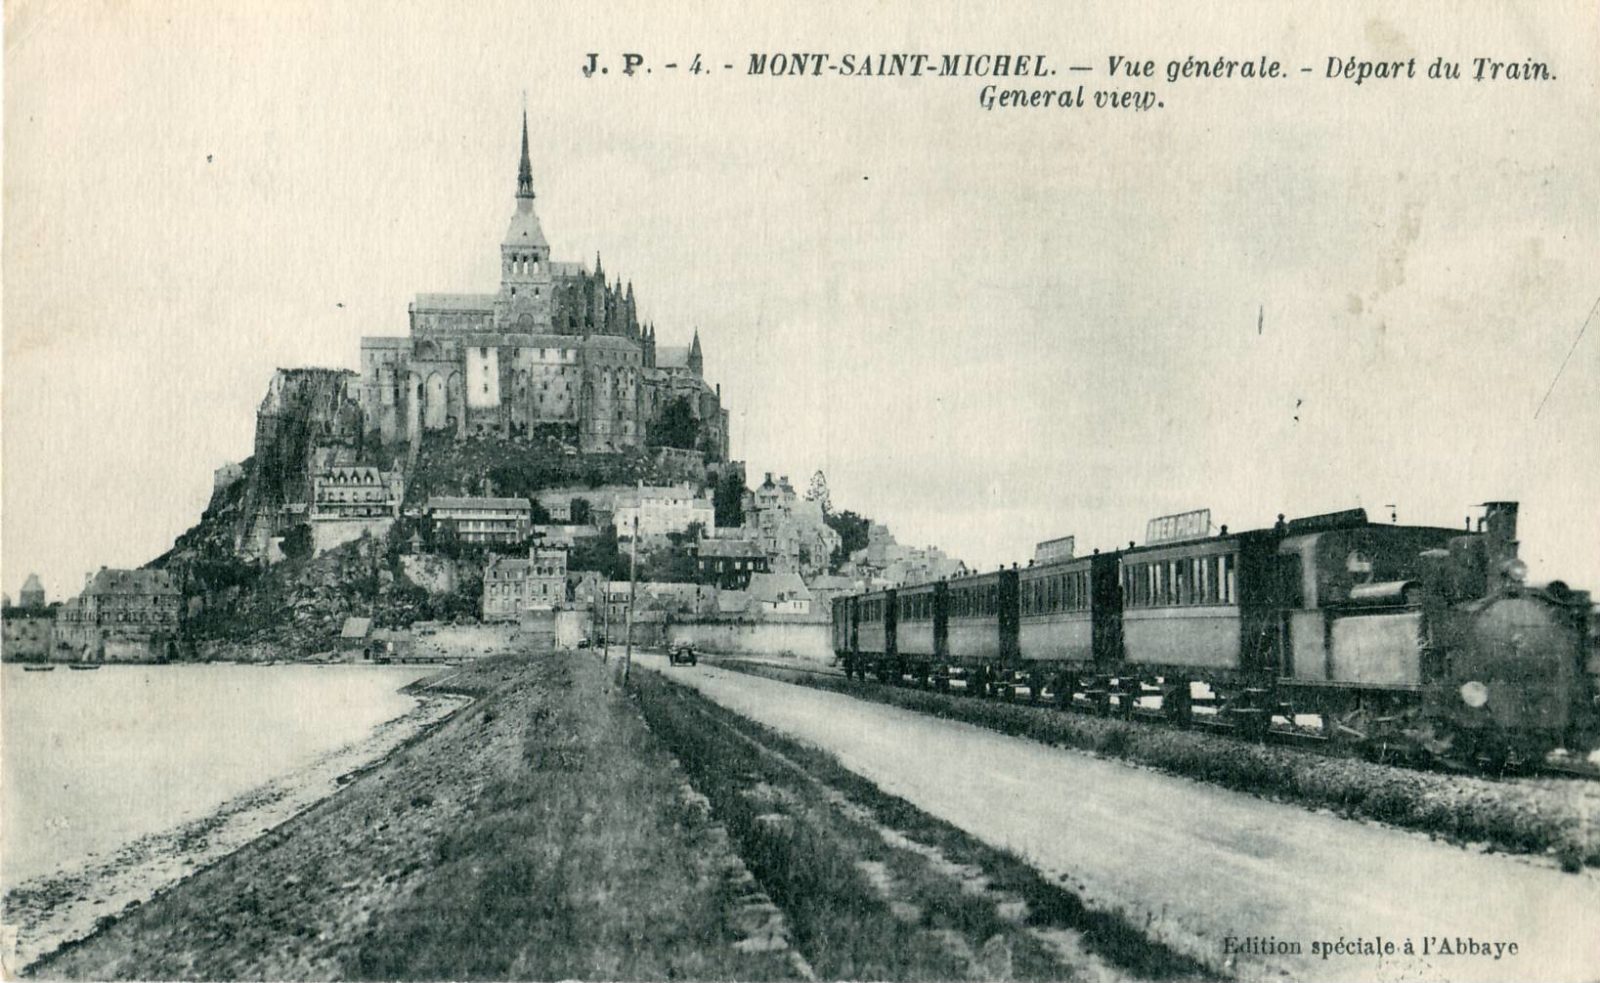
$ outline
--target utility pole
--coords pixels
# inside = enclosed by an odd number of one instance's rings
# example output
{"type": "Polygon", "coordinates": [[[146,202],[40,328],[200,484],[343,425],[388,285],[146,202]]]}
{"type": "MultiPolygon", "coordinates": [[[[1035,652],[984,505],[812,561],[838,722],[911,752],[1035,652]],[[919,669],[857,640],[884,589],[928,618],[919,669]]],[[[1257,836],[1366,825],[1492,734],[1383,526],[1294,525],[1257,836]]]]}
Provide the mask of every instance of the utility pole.
{"type": "Polygon", "coordinates": [[[631,669],[631,659],[634,607],[636,592],[637,543],[639,534],[637,508],[632,523],[632,535],[630,543],[630,571],[629,594],[626,622],[627,632],[623,670],[622,676],[624,685],[628,682],[631,669]]]}
{"type": "Polygon", "coordinates": [[[610,576],[608,572],[601,582],[603,663],[609,663],[609,613],[610,603],[609,580],[610,576]]]}

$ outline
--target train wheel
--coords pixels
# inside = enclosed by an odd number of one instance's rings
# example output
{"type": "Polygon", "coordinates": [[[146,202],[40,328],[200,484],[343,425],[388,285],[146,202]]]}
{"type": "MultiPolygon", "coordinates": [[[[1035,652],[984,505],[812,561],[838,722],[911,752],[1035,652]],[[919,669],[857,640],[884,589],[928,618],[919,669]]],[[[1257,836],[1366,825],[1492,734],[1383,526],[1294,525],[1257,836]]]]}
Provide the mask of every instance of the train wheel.
{"type": "Polygon", "coordinates": [[[1137,702],[1142,692],[1142,682],[1137,679],[1119,678],[1118,683],[1118,706],[1119,716],[1125,720],[1132,719],[1137,702]]]}
{"type": "Polygon", "coordinates": [[[1253,741],[1263,741],[1270,730],[1271,714],[1266,708],[1252,707],[1233,707],[1228,712],[1230,721],[1242,738],[1253,741]]]}
{"type": "Polygon", "coordinates": [[[1191,684],[1187,678],[1163,679],[1162,695],[1162,712],[1168,721],[1180,728],[1188,728],[1192,723],[1193,713],[1191,684]]]}
{"type": "Polygon", "coordinates": [[[1109,678],[1102,676],[1096,676],[1089,681],[1085,688],[1085,694],[1091,702],[1096,716],[1107,717],[1111,716],[1111,686],[1109,678]]]}
{"type": "Polygon", "coordinates": [[[1072,673],[1063,673],[1057,677],[1053,685],[1056,707],[1067,709],[1072,707],[1077,686],[1077,676],[1072,673]]]}

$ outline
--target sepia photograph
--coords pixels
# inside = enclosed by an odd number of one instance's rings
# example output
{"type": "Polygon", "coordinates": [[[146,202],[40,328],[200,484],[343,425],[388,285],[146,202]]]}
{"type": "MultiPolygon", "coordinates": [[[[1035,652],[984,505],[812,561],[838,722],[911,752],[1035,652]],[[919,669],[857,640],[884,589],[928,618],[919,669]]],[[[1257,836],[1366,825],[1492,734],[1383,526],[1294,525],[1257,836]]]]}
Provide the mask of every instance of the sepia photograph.
{"type": "Polygon", "coordinates": [[[0,978],[58,980],[1594,981],[1600,972],[1600,15],[1594,3],[1067,2],[578,2],[14,0],[5,4],[0,391],[0,978]]]}

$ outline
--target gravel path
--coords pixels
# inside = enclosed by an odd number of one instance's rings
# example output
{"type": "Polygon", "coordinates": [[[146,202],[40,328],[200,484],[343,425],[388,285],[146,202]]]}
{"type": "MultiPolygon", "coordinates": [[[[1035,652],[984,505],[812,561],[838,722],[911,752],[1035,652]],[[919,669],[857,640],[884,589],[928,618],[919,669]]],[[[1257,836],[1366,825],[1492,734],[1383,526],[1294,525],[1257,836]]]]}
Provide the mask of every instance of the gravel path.
{"type": "Polygon", "coordinates": [[[1285,974],[1298,979],[1592,980],[1600,977],[1600,878],[1594,870],[1565,875],[1543,860],[1483,854],[1432,841],[1421,835],[1335,817],[895,708],[707,666],[668,669],[658,656],[640,656],[640,665],[660,669],[730,709],[823,748],[880,787],[996,846],[1012,849],[1079,892],[1086,904],[1124,911],[1161,940],[1204,961],[1248,979],[1285,974]],[[1356,942],[1357,953],[1323,956],[1314,946],[1356,942]],[[1440,943],[1488,952],[1439,955],[1440,943]],[[1263,938],[1298,951],[1260,953],[1263,938]],[[1394,945],[1393,955],[1369,954],[1368,946],[1394,945]]]}

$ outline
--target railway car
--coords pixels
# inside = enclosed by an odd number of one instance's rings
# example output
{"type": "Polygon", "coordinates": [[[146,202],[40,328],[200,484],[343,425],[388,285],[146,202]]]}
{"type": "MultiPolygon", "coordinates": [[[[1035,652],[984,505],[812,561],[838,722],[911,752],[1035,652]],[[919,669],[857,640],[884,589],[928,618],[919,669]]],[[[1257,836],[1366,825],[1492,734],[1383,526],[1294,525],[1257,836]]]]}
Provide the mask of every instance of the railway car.
{"type": "Polygon", "coordinates": [[[921,684],[927,685],[933,675],[933,666],[944,659],[946,621],[942,618],[945,584],[938,582],[898,589],[895,596],[896,616],[895,648],[892,659],[886,662],[883,671],[892,681],[898,681],[908,675],[915,677],[921,684]]]}
{"type": "Polygon", "coordinates": [[[847,602],[834,641],[852,674],[943,686],[958,672],[972,695],[1052,692],[1058,703],[1132,714],[1141,703],[1158,705],[1168,720],[1187,725],[1196,702],[1211,703],[1218,719],[1249,735],[1261,735],[1278,720],[1292,726],[1315,720],[1323,736],[1373,745],[1417,747],[1444,759],[1477,763],[1532,759],[1554,748],[1585,749],[1600,741],[1600,644],[1590,595],[1557,583],[1531,588],[1516,554],[1516,502],[1490,502],[1477,530],[1372,523],[1361,509],[1278,522],[1270,528],[1212,535],[1206,511],[1153,520],[1144,546],[859,596],[847,602]]]}
{"type": "Polygon", "coordinates": [[[834,599],[830,607],[831,630],[830,635],[832,647],[837,661],[844,662],[847,654],[856,651],[857,597],[846,595],[834,599]]]}
{"type": "Polygon", "coordinates": [[[864,593],[855,599],[855,645],[846,653],[842,653],[847,677],[865,677],[868,672],[886,678],[889,664],[896,654],[896,592],[891,590],[864,593]]]}
{"type": "Polygon", "coordinates": [[[1012,678],[1019,668],[1018,570],[1012,568],[958,578],[945,582],[943,615],[946,622],[944,648],[945,672],[953,669],[960,672],[966,681],[967,691],[976,695],[988,695],[995,686],[1012,678]]]}
{"type": "Polygon", "coordinates": [[[1019,572],[1018,652],[1020,670],[1033,697],[1043,693],[1047,686],[1058,702],[1067,704],[1082,687],[1091,699],[1105,700],[1112,693],[1112,680],[1122,664],[1122,595],[1118,578],[1118,554],[1102,554],[1097,551],[1094,555],[1029,566],[1019,572]]]}

